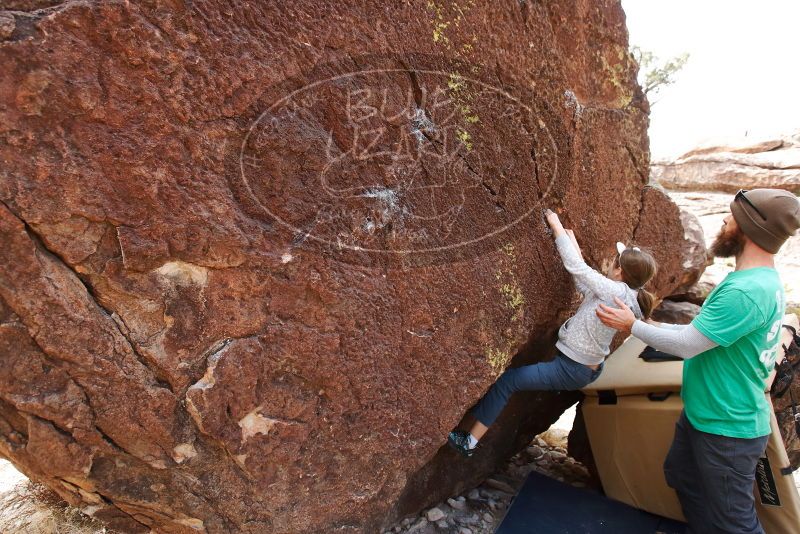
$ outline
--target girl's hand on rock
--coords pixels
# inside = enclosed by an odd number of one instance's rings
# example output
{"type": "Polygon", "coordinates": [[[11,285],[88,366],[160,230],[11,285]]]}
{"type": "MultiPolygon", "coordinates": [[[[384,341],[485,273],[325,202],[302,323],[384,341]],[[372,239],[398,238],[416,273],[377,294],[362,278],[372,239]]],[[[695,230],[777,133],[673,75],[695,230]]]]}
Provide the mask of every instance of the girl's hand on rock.
{"type": "Polygon", "coordinates": [[[556,238],[564,231],[562,224],[557,214],[548,208],[545,212],[545,216],[549,226],[553,231],[556,238]]]}

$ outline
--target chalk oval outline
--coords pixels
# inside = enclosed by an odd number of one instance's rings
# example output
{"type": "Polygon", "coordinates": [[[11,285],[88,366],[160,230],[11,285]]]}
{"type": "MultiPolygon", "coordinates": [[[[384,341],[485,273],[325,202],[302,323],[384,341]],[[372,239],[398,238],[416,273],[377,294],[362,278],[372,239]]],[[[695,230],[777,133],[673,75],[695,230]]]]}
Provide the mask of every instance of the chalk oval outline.
{"type": "MultiPolygon", "coordinates": [[[[277,101],[259,115],[251,124],[242,142],[239,155],[240,175],[244,186],[251,198],[265,213],[296,234],[306,234],[304,238],[309,238],[320,243],[341,249],[345,248],[357,252],[404,255],[434,253],[461,248],[492,238],[505,232],[531,215],[537,207],[532,207],[511,222],[499,228],[475,238],[437,247],[410,249],[386,249],[366,248],[339,242],[335,243],[306,231],[291,224],[275,214],[261,202],[250,186],[245,171],[244,159],[248,141],[251,135],[267,114],[283,103],[298,94],[323,84],[364,74],[396,73],[406,73],[411,72],[438,76],[449,77],[454,73],[425,69],[395,69],[372,69],[355,71],[316,81],[295,90],[277,101]]],[[[553,151],[553,169],[551,178],[545,191],[539,199],[539,203],[548,197],[557,177],[558,169],[558,150],[555,141],[546,124],[539,118],[538,125],[549,137],[553,151]]],[[[531,108],[509,93],[478,80],[458,74],[459,79],[475,84],[498,94],[512,101],[525,110],[532,117],[538,117],[531,108]]]]}

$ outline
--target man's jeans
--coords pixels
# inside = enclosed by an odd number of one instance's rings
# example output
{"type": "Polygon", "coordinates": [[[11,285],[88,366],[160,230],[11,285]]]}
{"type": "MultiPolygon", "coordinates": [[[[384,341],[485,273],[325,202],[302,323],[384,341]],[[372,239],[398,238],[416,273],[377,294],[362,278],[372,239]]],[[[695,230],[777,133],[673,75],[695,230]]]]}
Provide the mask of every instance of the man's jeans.
{"type": "Polygon", "coordinates": [[[574,390],[581,389],[599,377],[602,370],[603,364],[596,371],[577,362],[559,352],[554,360],[550,361],[506,370],[472,411],[472,415],[485,426],[491,426],[506,404],[513,393],[519,391],[574,390]]]}
{"type": "Polygon", "coordinates": [[[692,533],[763,534],[763,530],[755,513],[754,488],[755,473],[758,460],[764,454],[769,436],[749,439],[727,437],[703,432],[694,428],[682,412],[676,426],[675,436],[664,464],[665,477],[669,486],[675,489],[692,533]]]}

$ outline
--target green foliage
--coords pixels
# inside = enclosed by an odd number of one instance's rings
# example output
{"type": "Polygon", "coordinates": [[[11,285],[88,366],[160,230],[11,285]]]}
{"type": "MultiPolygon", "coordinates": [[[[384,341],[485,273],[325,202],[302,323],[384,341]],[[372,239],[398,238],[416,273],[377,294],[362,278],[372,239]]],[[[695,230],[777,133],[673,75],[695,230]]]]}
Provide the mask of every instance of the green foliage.
{"type": "Polygon", "coordinates": [[[678,73],[685,65],[689,58],[689,54],[685,53],[667,60],[663,61],[651,52],[634,45],[631,48],[631,52],[635,60],[639,66],[639,80],[643,90],[652,106],[658,101],[652,98],[663,88],[675,83],[678,73]]]}

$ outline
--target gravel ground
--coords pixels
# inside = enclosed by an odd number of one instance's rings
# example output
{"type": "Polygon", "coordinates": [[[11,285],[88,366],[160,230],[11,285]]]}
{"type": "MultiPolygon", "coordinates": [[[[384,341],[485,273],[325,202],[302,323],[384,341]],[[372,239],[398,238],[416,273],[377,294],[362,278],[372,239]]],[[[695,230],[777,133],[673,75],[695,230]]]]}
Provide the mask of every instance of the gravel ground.
{"type": "MultiPolygon", "coordinates": [[[[410,517],[387,529],[382,533],[413,534],[488,534],[494,532],[509,506],[512,498],[529,474],[534,471],[578,487],[585,487],[590,477],[586,468],[566,454],[568,429],[554,427],[535,438],[527,448],[510,459],[503,469],[491,476],[479,486],[462,495],[454,496],[424,511],[418,516],[410,517]]],[[[565,420],[570,420],[568,412],[565,420]]]]}

